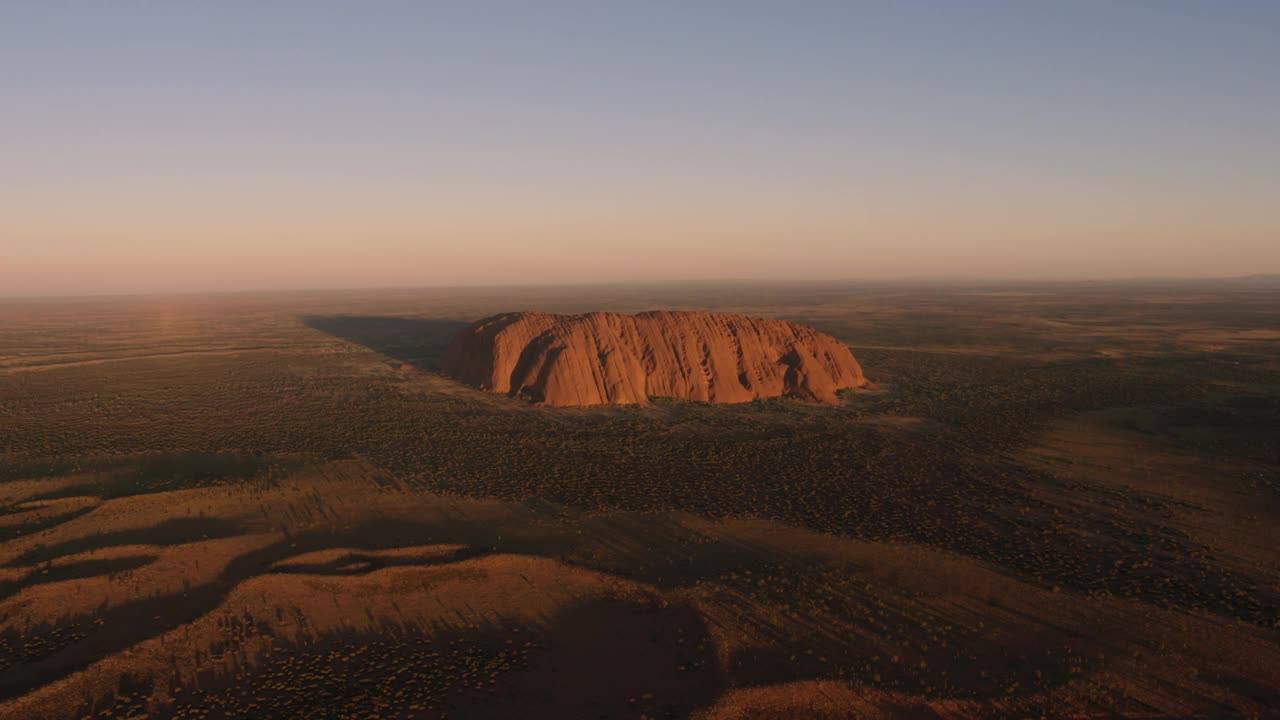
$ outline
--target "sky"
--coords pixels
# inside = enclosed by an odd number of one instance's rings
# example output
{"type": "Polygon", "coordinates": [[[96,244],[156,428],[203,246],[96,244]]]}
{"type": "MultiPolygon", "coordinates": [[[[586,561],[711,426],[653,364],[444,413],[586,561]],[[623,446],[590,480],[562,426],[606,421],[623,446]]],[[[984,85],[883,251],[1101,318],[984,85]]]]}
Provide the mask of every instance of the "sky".
{"type": "Polygon", "coordinates": [[[1153,1],[723,2],[556,2],[60,2],[0,2],[0,296],[297,288],[732,280],[1063,279],[1225,276],[1280,272],[1280,2],[1153,1]]]}

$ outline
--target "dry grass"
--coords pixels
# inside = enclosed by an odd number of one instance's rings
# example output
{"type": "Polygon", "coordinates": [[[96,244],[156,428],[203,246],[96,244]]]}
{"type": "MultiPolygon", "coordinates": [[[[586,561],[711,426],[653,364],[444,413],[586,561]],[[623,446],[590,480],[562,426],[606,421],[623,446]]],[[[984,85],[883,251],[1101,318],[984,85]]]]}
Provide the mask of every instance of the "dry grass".
{"type": "Polygon", "coordinates": [[[757,519],[712,521],[689,515],[582,514],[553,506],[516,506],[389,488],[358,462],[304,468],[272,488],[214,487],[106,500],[94,511],[111,531],[100,533],[88,514],[4,548],[18,590],[0,605],[5,691],[15,698],[0,707],[0,717],[76,717],[89,713],[254,717],[265,711],[287,717],[341,706],[343,716],[433,717],[466,707],[487,715],[570,716],[680,716],[700,708],[709,718],[861,709],[871,715],[909,708],[996,717],[1034,713],[1086,716],[1101,707],[1190,715],[1212,707],[1259,708],[1273,696],[1256,694],[1279,683],[1280,640],[1275,633],[1201,614],[1155,609],[1145,602],[1036,587],[966,558],[922,547],[842,540],[757,519]],[[102,538],[156,530],[197,511],[234,529],[227,537],[113,546],[102,538]],[[89,537],[101,547],[24,564],[34,549],[72,547],[89,537]]]}
{"type": "Polygon", "coordinates": [[[766,292],[635,290],[607,300],[578,292],[303,295],[0,306],[0,554],[0,717],[419,717],[464,716],[757,717],[1264,716],[1280,703],[1280,572],[1270,535],[1280,515],[1280,354],[1276,295],[1185,289],[1020,290],[1016,293],[774,288],[766,292]],[[879,390],[851,395],[840,409],[771,401],[728,409],[688,403],[554,412],[471,391],[431,372],[434,359],[455,322],[513,307],[634,311],[662,305],[741,311],[807,322],[850,341],[879,390]]]}

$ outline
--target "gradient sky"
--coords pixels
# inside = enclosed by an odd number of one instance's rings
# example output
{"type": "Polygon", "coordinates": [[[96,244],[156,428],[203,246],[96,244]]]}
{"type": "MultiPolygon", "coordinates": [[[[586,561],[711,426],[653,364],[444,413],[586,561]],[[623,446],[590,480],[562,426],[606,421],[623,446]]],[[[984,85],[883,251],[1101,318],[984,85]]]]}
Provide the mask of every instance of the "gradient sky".
{"type": "Polygon", "coordinates": [[[782,2],[60,2],[0,3],[0,295],[231,289],[723,279],[998,278],[1096,278],[1280,273],[1280,2],[782,2]]]}

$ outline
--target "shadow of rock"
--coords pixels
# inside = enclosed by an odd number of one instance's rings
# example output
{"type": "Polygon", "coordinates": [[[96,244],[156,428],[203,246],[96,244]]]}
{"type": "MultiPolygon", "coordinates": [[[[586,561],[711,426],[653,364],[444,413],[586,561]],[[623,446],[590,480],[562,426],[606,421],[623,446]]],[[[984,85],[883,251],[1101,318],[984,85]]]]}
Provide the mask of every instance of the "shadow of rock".
{"type": "MultiPolygon", "coordinates": [[[[8,639],[0,632],[0,661],[5,647],[26,647],[19,656],[22,662],[0,674],[0,700],[14,697],[86,667],[99,660],[200,617],[216,608],[241,581],[270,572],[273,565],[287,558],[332,547],[349,547],[359,550],[376,550],[426,543],[429,525],[393,520],[382,520],[334,532],[321,530],[296,535],[232,560],[215,581],[176,595],[155,595],[117,606],[100,608],[93,616],[68,617],[53,625],[34,628],[8,639]]],[[[99,535],[33,551],[11,564],[33,564],[62,554],[108,545],[139,544],[176,544],[196,539],[203,534],[222,536],[233,535],[234,526],[214,520],[166,521],[153,528],[99,535]]],[[[486,548],[468,548],[436,562],[449,562],[485,554],[486,548]]]]}
{"type": "Polygon", "coordinates": [[[423,557],[415,555],[401,556],[382,556],[357,552],[345,553],[334,559],[323,562],[293,562],[276,565],[267,572],[275,574],[299,574],[341,576],[365,575],[388,567],[427,567],[440,564],[454,563],[488,554],[486,549],[473,547],[464,547],[446,555],[437,557],[423,557]]]}
{"type": "Polygon", "coordinates": [[[187,453],[150,453],[104,463],[89,480],[32,496],[31,500],[48,500],[83,496],[110,499],[215,485],[236,483],[269,477],[271,472],[288,470],[297,465],[295,461],[271,456],[246,453],[191,452],[187,453]]]}
{"type": "MultiPolygon", "coordinates": [[[[616,599],[594,601],[565,609],[542,627],[495,621],[476,628],[442,628],[388,623],[365,631],[342,630],[300,642],[280,638],[270,654],[258,657],[253,674],[231,676],[225,670],[209,668],[166,703],[165,717],[357,717],[544,718],[683,717],[711,703],[723,688],[712,663],[715,650],[706,625],[694,609],[686,605],[616,599]]],[[[144,712],[147,687],[126,681],[106,706],[84,705],[82,713],[121,717],[144,712]]],[[[232,619],[228,633],[269,634],[270,625],[254,626],[251,619],[232,619]]]]}
{"type": "Polygon", "coordinates": [[[348,342],[360,345],[398,361],[424,370],[437,371],[439,358],[452,339],[470,323],[454,320],[390,317],[337,315],[333,316],[305,316],[301,318],[304,325],[348,342]]]}
{"type": "Polygon", "coordinates": [[[486,697],[470,698],[449,716],[474,718],[493,717],[559,718],[572,717],[688,717],[695,709],[709,705],[724,687],[715,667],[715,647],[705,622],[694,608],[680,603],[599,600],[565,610],[545,629],[546,650],[534,656],[531,666],[510,676],[507,687],[486,697]]]}
{"type": "Polygon", "coordinates": [[[49,529],[70,521],[96,509],[96,506],[91,505],[85,507],[77,508],[71,511],[29,522],[0,529],[0,542],[5,542],[49,529]]]}
{"type": "Polygon", "coordinates": [[[214,538],[229,537],[238,534],[239,530],[234,524],[211,518],[180,518],[165,521],[149,528],[140,528],[90,535],[54,545],[36,547],[10,562],[6,566],[30,566],[65,556],[102,548],[129,545],[147,545],[170,546],[214,538]]]}
{"type": "MultiPolygon", "coordinates": [[[[480,697],[484,694],[474,688],[525,664],[530,651],[503,643],[514,635],[504,628],[490,627],[478,632],[441,632],[416,625],[385,624],[366,631],[340,630],[302,641],[278,638],[270,655],[258,655],[252,673],[234,675],[214,662],[201,669],[198,676],[165,702],[163,717],[262,717],[327,718],[331,717],[442,718],[444,705],[463,697],[480,697]]],[[[126,679],[105,705],[87,704],[80,709],[84,714],[124,717],[148,711],[145,699],[151,688],[126,679]]],[[[269,634],[270,625],[258,627],[235,618],[228,627],[229,633],[269,634]]],[[[525,640],[527,632],[515,636],[525,640]]]]}
{"type": "Polygon", "coordinates": [[[10,597],[27,587],[43,584],[101,576],[137,569],[147,565],[156,559],[156,555],[140,555],[109,559],[94,559],[71,563],[33,572],[22,580],[0,583],[0,600],[10,597]]]}

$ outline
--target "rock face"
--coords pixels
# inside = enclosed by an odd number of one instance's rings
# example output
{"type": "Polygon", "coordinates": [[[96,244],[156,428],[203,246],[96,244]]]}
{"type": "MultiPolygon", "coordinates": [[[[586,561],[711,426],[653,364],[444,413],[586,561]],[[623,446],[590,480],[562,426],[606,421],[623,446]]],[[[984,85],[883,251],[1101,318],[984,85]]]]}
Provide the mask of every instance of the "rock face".
{"type": "Polygon", "coordinates": [[[715,313],[658,311],[631,315],[608,313],[561,315],[534,312],[501,314],[476,322],[452,341],[441,363],[445,372],[470,385],[552,406],[584,406],[608,404],[647,404],[650,398],[665,397],[720,403],[742,403],[759,398],[784,396],[831,404],[837,403],[837,391],[866,385],[861,369],[848,348],[831,336],[784,321],[715,313]]]}

